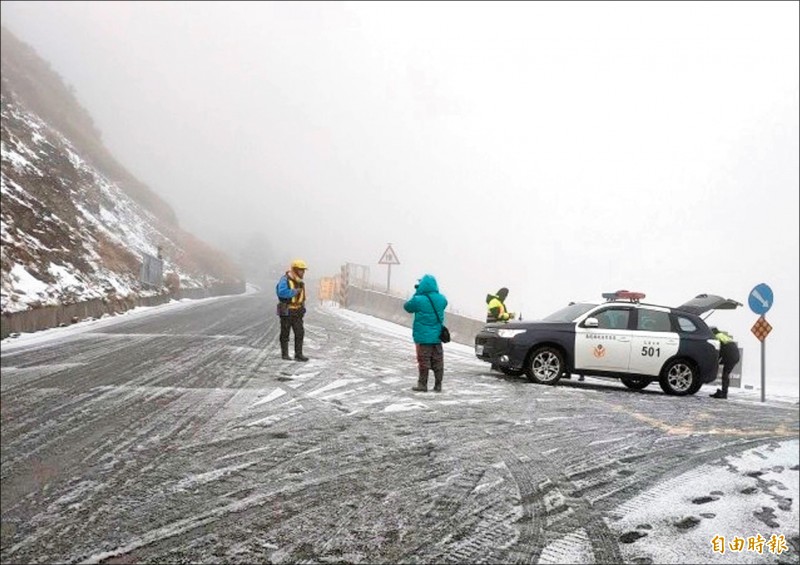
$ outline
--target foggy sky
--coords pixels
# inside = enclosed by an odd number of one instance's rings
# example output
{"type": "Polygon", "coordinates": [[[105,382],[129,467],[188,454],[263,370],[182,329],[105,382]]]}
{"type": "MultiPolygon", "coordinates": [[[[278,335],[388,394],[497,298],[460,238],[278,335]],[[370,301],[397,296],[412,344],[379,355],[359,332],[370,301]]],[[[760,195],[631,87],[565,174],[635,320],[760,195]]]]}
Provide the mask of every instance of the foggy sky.
{"type": "Polygon", "coordinates": [[[2,2],[2,24],[35,48],[74,89],[117,159],[173,206],[183,226],[213,244],[228,248],[255,232],[266,234],[280,261],[302,256],[315,276],[335,274],[343,262],[370,265],[373,283],[386,282],[386,268],[376,263],[390,241],[402,264],[392,269],[392,289],[407,290],[425,271],[435,275],[454,310],[481,318],[486,293],[507,285],[509,307],[531,318],[543,316],[573,300],[598,299],[601,292],[623,288],[644,291],[652,302],[677,305],[704,291],[744,302],[742,310],[714,314],[710,320],[729,329],[745,349],[745,381],[758,381],[758,342],[749,331],[757,316],[746,307],[748,292],[761,281],[772,286],[777,301],[766,317],[775,329],[768,339],[769,376],[798,381],[798,196],[800,20],[797,2],[492,3],[132,2],[2,2]]]}

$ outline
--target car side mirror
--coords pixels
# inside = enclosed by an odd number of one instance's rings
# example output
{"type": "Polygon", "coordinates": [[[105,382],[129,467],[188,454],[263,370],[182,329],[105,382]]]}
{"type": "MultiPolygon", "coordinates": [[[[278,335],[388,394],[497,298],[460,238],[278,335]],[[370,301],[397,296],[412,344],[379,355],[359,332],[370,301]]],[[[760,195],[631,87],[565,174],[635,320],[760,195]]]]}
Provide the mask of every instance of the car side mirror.
{"type": "Polygon", "coordinates": [[[583,326],[586,327],[597,328],[599,325],[598,319],[593,317],[590,317],[585,320],[584,321],[583,326]]]}

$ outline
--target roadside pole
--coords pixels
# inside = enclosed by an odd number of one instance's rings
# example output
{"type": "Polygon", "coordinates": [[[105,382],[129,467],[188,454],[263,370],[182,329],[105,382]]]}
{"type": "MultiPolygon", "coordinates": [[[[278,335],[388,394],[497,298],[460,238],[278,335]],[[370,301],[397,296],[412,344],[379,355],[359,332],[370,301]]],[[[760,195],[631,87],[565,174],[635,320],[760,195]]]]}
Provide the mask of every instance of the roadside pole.
{"type": "Polygon", "coordinates": [[[761,401],[764,402],[765,400],[765,339],[767,338],[761,339],[761,401]]]}
{"type": "Polygon", "coordinates": [[[773,293],[770,287],[763,282],[753,288],[748,297],[748,303],[752,311],[760,316],[751,329],[751,331],[761,343],[761,401],[765,402],[765,389],[766,385],[765,366],[765,344],[766,338],[773,328],[767,321],[763,315],[772,307],[773,301],[773,293]]]}
{"type": "Polygon", "coordinates": [[[400,263],[397,255],[392,248],[392,244],[389,243],[386,249],[381,257],[378,262],[378,264],[384,264],[388,266],[387,279],[387,284],[386,293],[390,294],[391,269],[392,265],[399,265],[400,263]]]}

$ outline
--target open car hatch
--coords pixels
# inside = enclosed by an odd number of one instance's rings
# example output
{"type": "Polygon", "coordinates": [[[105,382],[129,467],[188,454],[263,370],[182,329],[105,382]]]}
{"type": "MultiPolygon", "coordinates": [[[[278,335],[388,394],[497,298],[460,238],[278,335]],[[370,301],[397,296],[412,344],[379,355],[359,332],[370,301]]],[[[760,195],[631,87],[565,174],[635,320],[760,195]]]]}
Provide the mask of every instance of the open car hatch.
{"type": "Polygon", "coordinates": [[[699,294],[694,298],[678,307],[676,309],[695,314],[699,316],[705,313],[717,310],[732,310],[743,305],[737,301],[730,299],[726,299],[720,296],[707,294],[699,294]]]}

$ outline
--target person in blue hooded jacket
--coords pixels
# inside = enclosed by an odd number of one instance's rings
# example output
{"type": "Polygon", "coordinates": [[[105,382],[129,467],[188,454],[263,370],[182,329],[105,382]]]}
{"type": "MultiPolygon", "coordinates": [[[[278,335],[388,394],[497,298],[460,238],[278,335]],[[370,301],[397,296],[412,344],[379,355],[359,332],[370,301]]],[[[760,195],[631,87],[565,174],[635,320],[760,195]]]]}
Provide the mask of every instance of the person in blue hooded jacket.
{"type": "Polygon", "coordinates": [[[427,387],[429,371],[433,369],[435,382],[433,391],[441,393],[444,367],[442,343],[440,339],[440,335],[444,321],[444,311],[448,303],[446,297],[440,293],[436,279],[431,274],[425,274],[415,286],[415,293],[404,305],[404,309],[408,312],[414,314],[412,334],[415,345],[419,375],[417,385],[411,388],[415,391],[427,392],[427,387]]]}

